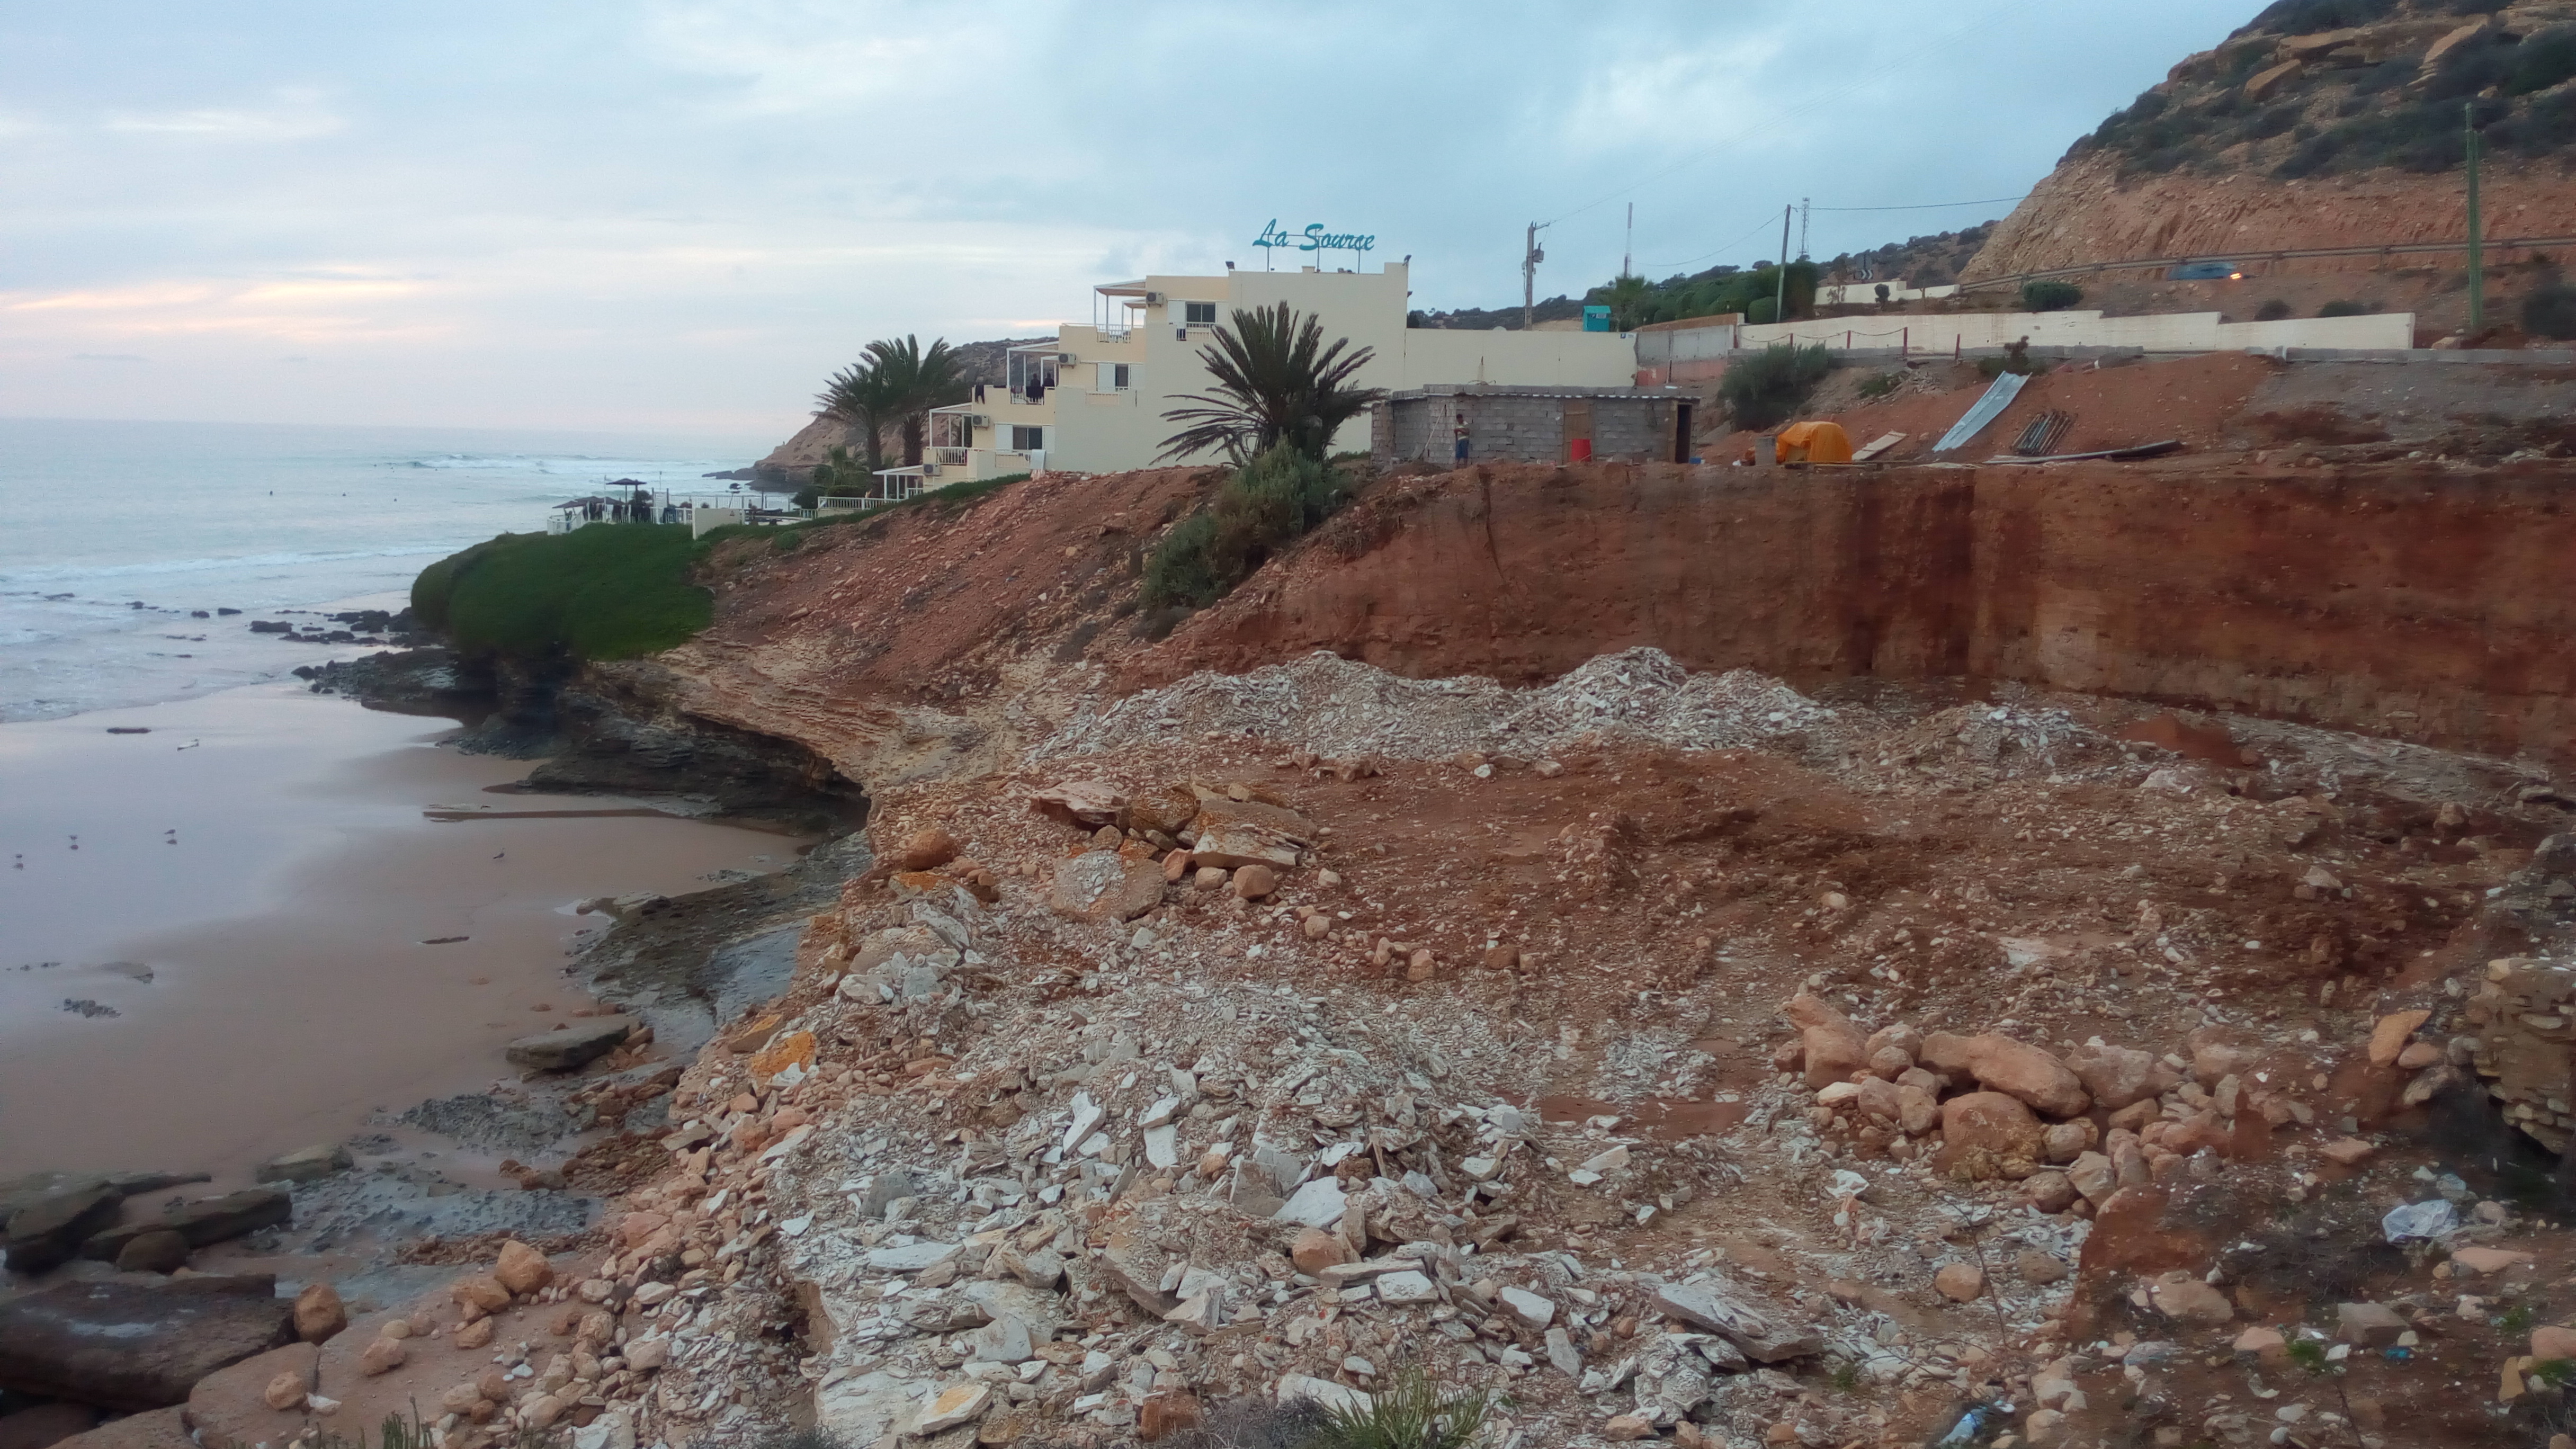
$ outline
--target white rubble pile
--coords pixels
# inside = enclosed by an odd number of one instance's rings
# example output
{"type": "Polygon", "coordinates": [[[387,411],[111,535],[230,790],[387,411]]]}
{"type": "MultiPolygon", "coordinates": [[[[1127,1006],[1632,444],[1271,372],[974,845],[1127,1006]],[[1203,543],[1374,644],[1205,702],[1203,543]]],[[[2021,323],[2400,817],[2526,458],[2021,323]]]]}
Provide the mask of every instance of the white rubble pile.
{"type": "MultiPolygon", "coordinates": [[[[734,1238],[754,1273],[681,1299],[674,1341],[694,1345],[696,1375],[661,1379],[662,1436],[734,1439],[752,1423],[716,1391],[755,1335],[738,1326],[803,1314],[818,1423],[860,1443],[929,1441],[949,1426],[1055,1423],[1109,1437],[1184,1424],[1206,1404],[1245,1397],[1351,1399],[1418,1365],[1450,1384],[1510,1395],[1505,1436],[1526,1445],[1595,1442],[1594,1434],[1692,1424],[1748,1443],[1782,1422],[1843,1442],[1875,1429],[1795,1375],[1834,1357],[1887,1384],[1974,1386],[1994,1372],[1983,1350],[1926,1342],[1867,1305],[1798,1291],[1784,1300],[1718,1250],[1675,1241],[1653,1261],[1624,1261],[1564,1228],[1566,1203],[1585,1197],[1638,1224],[1698,1192],[1729,1192],[1744,1175],[1726,1156],[1761,1157],[1766,1179],[1805,1180],[1851,1244],[1809,1266],[1839,1276],[1921,1286],[1949,1246],[1889,1228],[1890,1215],[1954,1225],[1963,1193],[1990,1254],[2037,1250],[2071,1261],[2086,1225],[2033,1213],[2003,1189],[1966,1189],[1914,1163],[1837,1202],[1838,1173],[1793,1076],[1760,1090],[1747,1120],[1725,1138],[1670,1145],[1616,1133],[1617,1117],[1552,1127],[1500,1095],[1526,1072],[1517,1053],[1284,987],[1173,974],[1232,931],[1083,926],[982,906],[962,893],[880,907],[852,935],[942,943],[904,961],[905,989],[823,993],[777,1030],[825,1042],[937,1041],[943,1054],[889,1095],[859,1095],[709,1165],[708,1185],[758,1180],[766,1202],[734,1238]],[[1086,994],[1067,995],[1064,971],[1019,964],[1031,940],[1087,930],[1115,942],[1086,994]]],[[[1997,1284],[2015,1330],[2038,1328],[2065,1286],[1997,1284]]],[[[792,1065],[754,1090],[805,1101],[846,1073],[792,1065]]],[[[673,1143],[734,1143],[746,1115],[683,1123],[673,1143]]]]}
{"type": "Polygon", "coordinates": [[[1469,751],[1539,755],[1594,734],[1627,743],[1685,749],[1751,747],[1836,728],[1838,715],[1770,677],[1742,669],[1715,675],[1689,672],[1661,650],[1645,647],[1596,658],[1546,686],[1518,690],[1477,675],[1417,681],[1320,651],[1292,664],[1269,666],[1241,675],[1200,674],[1119,701],[1097,716],[1076,717],[1030,754],[1032,759],[1109,752],[1169,739],[1175,731],[1245,735],[1322,755],[1436,760],[1469,751]]]}

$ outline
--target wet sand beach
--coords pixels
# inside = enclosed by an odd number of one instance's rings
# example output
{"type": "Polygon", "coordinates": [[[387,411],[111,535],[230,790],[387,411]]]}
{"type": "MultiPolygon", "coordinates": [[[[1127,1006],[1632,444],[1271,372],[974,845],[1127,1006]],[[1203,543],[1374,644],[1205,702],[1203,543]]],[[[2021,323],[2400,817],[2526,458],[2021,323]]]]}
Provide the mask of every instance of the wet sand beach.
{"type": "Polygon", "coordinates": [[[771,871],[794,860],[799,839],[741,827],[635,812],[641,801],[487,793],[524,775],[526,763],[438,749],[450,722],[381,713],[289,686],[259,686],[181,702],[0,727],[0,1177],[52,1168],[205,1170],[233,1183],[269,1154],[358,1133],[370,1115],[515,1076],[500,1054],[508,1039],[549,1028],[587,1004],[565,974],[576,933],[606,924],[572,909],[590,896],[702,889],[718,871],[771,871]]]}

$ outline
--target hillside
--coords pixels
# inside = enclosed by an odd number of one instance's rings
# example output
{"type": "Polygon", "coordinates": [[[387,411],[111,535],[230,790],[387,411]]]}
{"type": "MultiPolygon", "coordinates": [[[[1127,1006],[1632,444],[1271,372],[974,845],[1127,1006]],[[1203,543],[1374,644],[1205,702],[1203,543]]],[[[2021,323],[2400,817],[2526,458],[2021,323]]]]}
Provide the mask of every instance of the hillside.
{"type": "MultiPolygon", "coordinates": [[[[858,452],[856,430],[849,425],[818,416],[752,466],[751,475],[767,487],[798,486],[810,480],[814,466],[824,460],[832,446],[847,446],[858,452]]],[[[1004,381],[1007,350],[1043,338],[990,340],[956,344],[951,349],[959,357],[959,372],[967,383],[997,385],[1004,381]]]]}
{"type": "MultiPolygon", "coordinates": [[[[2095,260],[2453,239],[2464,234],[2465,122],[2473,115],[2482,138],[2486,230],[2490,237],[2576,233],[2576,191],[2565,184],[2576,145],[2576,0],[2282,0],[2216,48],[2185,59],[2161,82],[2074,145],[2057,167],[2003,223],[1963,274],[1964,281],[2095,260]]],[[[2364,260],[2301,264],[2302,269],[2372,266],[2364,260]]]]}

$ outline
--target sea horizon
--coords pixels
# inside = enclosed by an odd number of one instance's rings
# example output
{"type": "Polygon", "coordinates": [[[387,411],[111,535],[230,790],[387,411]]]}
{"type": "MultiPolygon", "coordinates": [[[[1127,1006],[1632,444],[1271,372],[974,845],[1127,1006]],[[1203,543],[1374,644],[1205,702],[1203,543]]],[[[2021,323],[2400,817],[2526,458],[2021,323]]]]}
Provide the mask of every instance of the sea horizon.
{"type": "Polygon", "coordinates": [[[343,424],[192,423],[0,416],[0,504],[17,523],[0,535],[0,724],[145,704],[285,677],[294,667],[355,650],[318,648],[249,632],[251,619],[402,592],[426,563],[502,532],[541,532],[551,506],[615,478],[636,478],[672,492],[727,491],[729,482],[702,475],[748,466],[776,440],[701,434],[343,424]]]}

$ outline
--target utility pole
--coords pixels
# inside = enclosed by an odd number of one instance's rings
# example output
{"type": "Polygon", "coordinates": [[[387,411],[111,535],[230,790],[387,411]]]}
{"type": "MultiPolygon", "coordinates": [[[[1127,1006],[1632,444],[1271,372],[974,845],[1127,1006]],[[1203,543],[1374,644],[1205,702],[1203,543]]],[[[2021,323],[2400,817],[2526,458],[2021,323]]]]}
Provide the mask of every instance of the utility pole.
{"type": "Polygon", "coordinates": [[[2474,123],[2474,100],[2464,102],[2464,122],[2467,174],[2467,194],[2469,330],[2473,333],[2485,327],[2482,227],[2479,186],[2480,137],[2474,123]]]}
{"type": "Polygon", "coordinates": [[[1624,278],[1632,274],[1634,206],[1633,201],[1627,204],[1626,237],[1623,247],[1623,259],[1619,276],[1624,278]]]}
{"type": "Polygon", "coordinates": [[[1784,205],[1783,230],[1774,319],[1775,323],[1785,321],[1785,289],[1790,227],[1795,213],[1794,205],[1784,205]]]}
{"type": "Polygon", "coordinates": [[[1800,205],[1800,212],[1797,253],[1800,260],[1806,260],[1810,257],[1809,242],[1809,223],[1811,219],[1812,207],[1811,198],[1802,198],[1800,205]]]}
{"type": "Polygon", "coordinates": [[[1533,222],[1528,225],[1525,237],[1525,252],[1522,269],[1524,274],[1524,331],[1533,326],[1534,293],[1534,280],[1536,268],[1544,259],[1544,254],[1536,240],[1536,232],[1545,225],[1533,222]]]}

